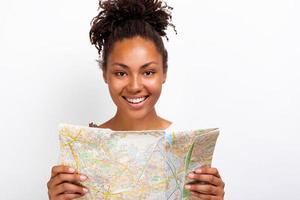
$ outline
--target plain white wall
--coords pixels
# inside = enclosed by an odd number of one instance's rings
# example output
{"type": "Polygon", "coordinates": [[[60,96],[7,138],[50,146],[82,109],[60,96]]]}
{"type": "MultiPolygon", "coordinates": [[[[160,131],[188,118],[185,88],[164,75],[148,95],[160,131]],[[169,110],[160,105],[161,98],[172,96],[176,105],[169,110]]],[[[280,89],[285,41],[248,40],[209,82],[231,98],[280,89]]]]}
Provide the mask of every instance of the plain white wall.
{"type": "MultiPolygon", "coordinates": [[[[173,22],[177,26],[178,36],[170,28],[168,32],[170,41],[166,43],[170,55],[168,79],[157,107],[158,112],[164,117],[179,123],[186,128],[197,128],[220,127],[221,133],[215,151],[213,165],[219,169],[226,184],[226,200],[266,200],[299,199],[300,193],[299,187],[300,169],[300,126],[300,59],[300,2],[295,0],[254,0],[250,1],[232,0],[206,0],[202,1],[190,0],[167,1],[173,8],[173,22]]],[[[113,115],[115,109],[102,78],[96,62],[98,51],[89,43],[88,32],[90,27],[89,22],[97,14],[97,0],[89,1],[54,0],[50,1],[34,0],[0,0],[0,129],[1,133],[0,146],[1,153],[0,176],[0,199],[11,200],[47,199],[47,184],[51,167],[56,164],[59,152],[57,132],[57,126],[60,122],[86,125],[91,121],[100,123],[113,115]]]]}

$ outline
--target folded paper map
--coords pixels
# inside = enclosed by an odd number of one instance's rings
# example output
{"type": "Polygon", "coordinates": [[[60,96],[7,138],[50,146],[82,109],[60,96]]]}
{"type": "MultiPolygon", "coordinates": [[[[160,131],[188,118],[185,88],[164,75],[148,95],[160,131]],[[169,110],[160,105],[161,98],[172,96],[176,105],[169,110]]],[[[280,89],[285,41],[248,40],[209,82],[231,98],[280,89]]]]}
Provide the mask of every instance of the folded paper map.
{"type": "Polygon", "coordinates": [[[219,134],[219,128],[182,131],[167,131],[163,130],[147,131],[113,131],[109,129],[96,128],[66,124],[59,124],[60,154],[60,164],[66,165],[75,168],[78,172],[88,176],[88,180],[81,183],[90,190],[81,200],[135,200],[139,199],[148,200],[180,200],[186,199],[190,200],[195,199],[188,191],[184,189],[184,185],[192,181],[188,179],[187,174],[196,168],[205,165],[210,166],[216,141],[219,134]]]}

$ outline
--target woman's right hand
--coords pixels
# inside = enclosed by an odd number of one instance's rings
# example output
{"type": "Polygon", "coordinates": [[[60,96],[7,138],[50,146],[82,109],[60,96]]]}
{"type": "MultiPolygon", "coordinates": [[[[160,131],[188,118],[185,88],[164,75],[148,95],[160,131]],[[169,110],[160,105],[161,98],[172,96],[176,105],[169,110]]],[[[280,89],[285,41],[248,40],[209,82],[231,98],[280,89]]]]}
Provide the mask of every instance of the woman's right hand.
{"type": "Polygon", "coordinates": [[[77,174],[73,168],[67,166],[61,165],[60,165],[52,167],[51,177],[47,184],[48,190],[48,195],[50,200],[69,200],[78,198],[83,196],[88,192],[87,188],[84,187],[79,185],[79,182],[85,181],[87,178],[86,176],[81,174],[77,174]]]}

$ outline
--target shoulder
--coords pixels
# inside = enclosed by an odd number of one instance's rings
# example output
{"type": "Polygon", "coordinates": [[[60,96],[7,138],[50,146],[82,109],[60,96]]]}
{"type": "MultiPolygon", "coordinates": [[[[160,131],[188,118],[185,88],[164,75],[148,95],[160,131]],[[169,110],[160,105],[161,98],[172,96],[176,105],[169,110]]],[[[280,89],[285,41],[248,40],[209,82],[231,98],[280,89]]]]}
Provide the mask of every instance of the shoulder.
{"type": "Polygon", "coordinates": [[[99,125],[95,124],[92,122],[90,124],[89,122],[89,127],[98,128],[99,128],[99,125]]]}
{"type": "Polygon", "coordinates": [[[189,129],[189,128],[185,126],[181,123],[177,121],[172,121],[170,125],[164,130],[167,131],[172,131],[170,132],[175,131],[181,131],[189,129]]]}
{"type": "Polygon", "coordinates": [[[175,128],[174,122],[171,122],[169,126],[164,130],[167,131],[171,131],[175,129],[174,126],[175,128]]]}
{"type": "Polygon", "coordinates": [[[89,127],[97,128],[106,129],[111,129],[109,127],[109,123],[107,122],[103,123],[99,125],[96,124],[92,122],[90,124],[89,122],[89,127]]]}
{"type": "Polygon", "coordinates": [[[158,121],[156,125],[156,129],[165,130],[172,125],[172,122],[159,116],[158,117],[158,121]]]}

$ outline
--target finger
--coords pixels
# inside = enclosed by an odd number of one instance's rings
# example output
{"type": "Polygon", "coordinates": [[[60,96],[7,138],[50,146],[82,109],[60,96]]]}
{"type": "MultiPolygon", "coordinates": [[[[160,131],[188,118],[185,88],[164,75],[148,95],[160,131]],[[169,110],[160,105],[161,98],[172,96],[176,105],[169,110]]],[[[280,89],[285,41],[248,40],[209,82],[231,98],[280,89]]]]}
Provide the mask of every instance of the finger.
{"type": "Polygon", "coordinates": [[[63,183],[57,186],[56,191],[55,189],[55,194],[53,195],[59,196],[57,195],[67,194],[65,193],[70,194],[78,194],[78,193],[82,195],[83,195],[88,192],[88,189],[84,187],[76,185],[76,184],[69,183],[65,182],[66,183],[63,183]]]}
{"type": "Polygon", "coordinates": [[[221,200],[221,198],[220,197],[204,194],[202,194],[197,192],[191,191],[192,195],[197,197],[201,199],[202,200],[221,200]]]}
{"type": "Polygon", "coordinates": [[[213,195],[222,195],[222,190],[219,188],[215,186],[211,185],[192,184],[189,184],[185,186],[185,188],[191,191],[200,192],[198,193],[213,195]]]}
{"type": "Polygon", "coordinates": [[[54,177],[60,173],[74,173],[75,171],[75,169],[71,167],[62,165],[56,165],[58,166],[54,166],[52,169],[51,174],[51,178],[54,177]]]}
{"type": "Polygon", "coordinates": [[[195,172],[196,173],[201,174],[199,173],[204,174],[209,174],[214,175],[220,178],[221,178],[221,177],[218,170],[216,169],[218,168],[212,168],[208,166],[203,166],[201,167],[196,169],[195,172]]]}
{"type": "Polygon", "coordinates": [[[53,187],[54,187],[64,182],[81,182],[87,180],[87,176],[80,174],[61,174],[63,173],[56,175],[58,176],[53,177],[52,182],[50,184],[50,188],[53,187]]]}
{"type": "Polygon", "coordinates": [[[79,198],[83,196],[82,194],[61,194],[60,196],[59,194],[58,200],[70,200],[79,198]]]}
{"type": "Polygon", "coordinates": [[[203,181],[216,186],[223,186],[224,184],[222,180],[218,177],[213,175],[203,174],[191,173],[187,176],[190,178],[198,181],[203,181]]]}

